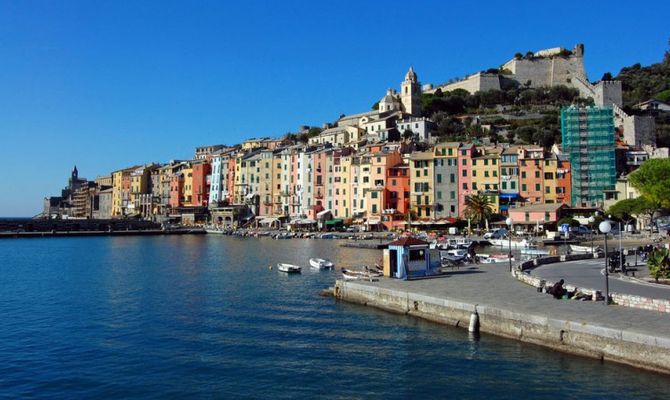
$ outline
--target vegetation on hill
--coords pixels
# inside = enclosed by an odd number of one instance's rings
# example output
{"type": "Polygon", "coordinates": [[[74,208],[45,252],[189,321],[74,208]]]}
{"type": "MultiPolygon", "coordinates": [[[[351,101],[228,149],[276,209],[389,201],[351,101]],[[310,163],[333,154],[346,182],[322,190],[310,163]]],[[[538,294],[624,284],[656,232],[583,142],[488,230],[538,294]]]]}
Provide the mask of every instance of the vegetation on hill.
{"type": "Polygon", "coordinates": [[[663,101],[670,101],[670,50],[667,50],[661,62],[644,67],[637,63],[631,66],[622,68],[618,75],[613,79],[622,81],[624,107],[630,107],[644,101],[654,98],[663,101]]]}
{"type": "Polygon", "coordinates": [[[579,93],[576,89],[563,86],[557,86],[549,88],[540,88],[518,87],[505,90],[490,90],[472,94],[461,89],[443,93],[439,88],[434,94],[422,94],[422,105],[423,115],[432,119],[435,123],[433,134],[444,141],[475,140],[487,137],[491,142],[496,143],[504,141],[512,143],[539,144],[548,147],[560,142],[560,125],[559,114],[560,106],[576,103],[587,104],[593,100],[579,99],[579,93]]]}

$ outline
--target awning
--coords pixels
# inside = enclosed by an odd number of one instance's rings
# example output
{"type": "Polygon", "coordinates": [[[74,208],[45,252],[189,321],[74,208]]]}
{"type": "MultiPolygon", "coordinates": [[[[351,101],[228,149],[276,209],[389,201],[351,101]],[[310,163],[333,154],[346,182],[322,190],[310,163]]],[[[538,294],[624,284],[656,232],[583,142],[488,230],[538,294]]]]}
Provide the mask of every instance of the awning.
{"type": "Polygon", "coordinates": [[[270,225],[276,222],[280,222],[281,221],[277,218],[264,218],[259,221],[260,224],[266,225],[270,225]]]}
{"type": "Polygon", "coordinates": [[[334,225],[341,224],[343,223],[343,219],[339,218],[337,218],[335,219],[324,222],[327,224],[325,225],[334,225]]]}
{"type": "Polygon", "coordinates": [[[501,198],[511,199],[520,197],[521,196],[517,193],[500,193],[499,196],[501,198]]]}
{"type": "Polygon", "coordinates": [[[330,213],[331,215],[332,213],[330,209],[327,209],[317,213],[316,215],[320,220],[320,218],[325,216],[330,213]]]}
{"type": "Polygon", "coordinates": [[[252,199],[255,195],[254,193],[250,193],[246,195],[245,198],[248,199],[252,199]]]}
{"type": "Polygon", "coordinates": [[[368,225],[377,225],[381,223],[381,220],[379,219],[370,219],[365,223],[368,225]]]}
{"type": "Polygon", "coordinates": [[[312,219],[303,219],[301,220],[297,220],[296,223],[302,225],[316,224],[318,222],[312,219]]]}

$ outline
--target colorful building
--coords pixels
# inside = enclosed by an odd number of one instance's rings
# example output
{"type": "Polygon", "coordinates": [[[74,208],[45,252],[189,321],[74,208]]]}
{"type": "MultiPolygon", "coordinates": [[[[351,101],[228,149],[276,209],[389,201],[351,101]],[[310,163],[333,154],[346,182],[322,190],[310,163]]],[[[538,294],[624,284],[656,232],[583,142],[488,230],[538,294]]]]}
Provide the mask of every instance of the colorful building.
{"type": "Polygon", "coordinates": [[[434,218],[432,211],[434,207],[434,194],[433,185],[434,179],[433,154],[430,150],[426,152],[420,152],[412,153],[410,157],[410,177],[411,199],[411,208],[416,217],[421,219],[426,218],[434,218]]]}

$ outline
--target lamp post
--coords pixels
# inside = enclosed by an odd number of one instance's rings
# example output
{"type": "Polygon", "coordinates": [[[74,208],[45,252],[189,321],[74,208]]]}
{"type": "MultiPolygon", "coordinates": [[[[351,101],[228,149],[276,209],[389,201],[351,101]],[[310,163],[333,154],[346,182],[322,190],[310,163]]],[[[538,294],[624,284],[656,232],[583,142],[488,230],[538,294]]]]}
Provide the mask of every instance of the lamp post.
{"type": "Polygon", "coordinates": [[[607,236],[611,229],[611,225],[610,221],[606,220],[599,224],[599,230],[604,234],[605,238],[605,305],[608,305],[609,297],[608,274],[608,257],[607,240],[607,236]]]}
{"type": "Polygon", "coordinates": [[[588,219],[590,229],[591,241],[592,255],[594,252],[594,248],[593,229],[593,223],[595,222],[595,218],[594,216],[590,216],[588,219]]]}
{"type": "Polygon", "coordinates": [[[508,227],[508,236],[509,252],[508,256],[509,262],[509,271],[512,272],[512,260],[511,241],[511,237],[512,227],[513,221],[511,217],[508,217],[505,222],[508,227]]]}

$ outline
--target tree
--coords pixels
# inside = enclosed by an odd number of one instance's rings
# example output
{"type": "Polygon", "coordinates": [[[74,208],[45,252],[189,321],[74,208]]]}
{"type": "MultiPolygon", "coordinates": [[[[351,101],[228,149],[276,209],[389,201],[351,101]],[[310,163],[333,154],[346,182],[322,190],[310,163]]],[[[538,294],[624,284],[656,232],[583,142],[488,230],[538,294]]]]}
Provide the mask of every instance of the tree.
{"type": "Polygon", "coordinates": [[[647,202],[650,209],[656,210],[670,207],[670,159],[665,158],[663,159],[651,159],[644,162],[640,168],[629,175],[629,181],[634,188],[638,189],[647,202]]]}
{"type": "Polygon", "coordinates": [[[465,197],[465,207],[466,205],[464,215],[479,226],[483,221],[488,227],[488,221],[493,214],[493,211],[488,196],[481,193],[465,197]]]}
{"type": "Polygon", "coordinates": [[[403,138],[408,141],[412,139],[414,136],[414,135],[413,131],[409,129],[405,129],[405,130],[402,135],[403,138]]]}
{"type": "Polygon", "coordinates": [[[379,101],[378,101],[374,103],[371,108],[372,111],[376,111],[379,110],[379,101]]]}
{"type": "Polygon", "coordinates": [[[656,249],[651,252],[647,260],[647,265],[649,269],[650,275],[658,282],[659,278],[670,278],[670,254],[668,249],[663,248],[659,249],[656,249]]]}
{"type": "Polygon", "coordinates": [[[613,80],[613,77],[611,73],[609,72],[605,72],[607,73],[604,73],[601,79],[601,81],[609,81],[613,80]]]}
{"type": "Polygon", "coordinates": [[[557,223],[558,226],[560,226],[564,224],[568,224],[571,227],[578,227],[581,225],[578,221],[571,217],[562,217],[557,223]]]}
{"type": "Polygon", "coordinates": [[[622,220],[627,223],[636,218],[642,215],[648,215],[651,217],[656,208],[644,197],[639,197],[632,199],[626,199],[619,201],[613,205],[607,210],[607,214],[611,215],[622,220]]]}

